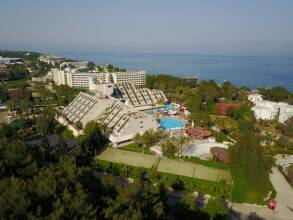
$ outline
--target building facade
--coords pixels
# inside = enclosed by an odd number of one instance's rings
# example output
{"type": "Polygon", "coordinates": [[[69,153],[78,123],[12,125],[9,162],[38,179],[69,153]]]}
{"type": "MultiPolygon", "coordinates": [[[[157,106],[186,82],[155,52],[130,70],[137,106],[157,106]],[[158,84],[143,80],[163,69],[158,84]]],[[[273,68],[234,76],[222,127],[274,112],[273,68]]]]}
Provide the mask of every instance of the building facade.
{"type": "Polygon", "coordinates": [[[111,133],[108,138],[113,144],[117,145],[124,142],[129,141],[138,133],[142,134],[149,129],[156,129],[160,127],[154,116],[145,114],[128,107],[122,102],[116,99],[107,98],[96,94],[94,95],[81,92],[62,112],[57,118],[60,123],[66,126],[72,131],[75,136],[81,135],[86,124],[92,121],[106,125],[110,129],[111,133]],[[81,123],[82,128],[78,128],[77,124],[81,123]]]}
{"type": "Polygon", "coordinates": [[[146,83],[146,72],[144,71],[140,71],[136,72],[117,72],[111,73],[113,79],[113,83],[117,84],[118,83],[123,83],[128,82],[138,86],[144,86],[146,83]]]}
{"type": "Polygon", "coordinates": [[[109,83],[123,83],[128,82],[133,84],[137,86],[145,86],[146,75],[145,71],[133,72],[118,72],[110,73],[90,72],[84,67],[82,68],[71,68],[59,69],[55,68],[51,70],[52,80],[58,85],[67,85],[71,87],[82,88],[89,89],[90,85],[89,86],[90,82],[95,82],[96,84],[109,83]]]}
{"type": "Polygon", "coordinates": [[[283,123],[293,116],[293,105],[289,105],[288,103],[280,102],[276,102],[265,100],[263,100],[262,96],[258,94],[252,94],[248,96],[248,100],[249,100],[255,105],[251,108],[254,113],[256,119],[267,120],[274,120],[277,116],[278,118],[278,122],[283,123]]]}

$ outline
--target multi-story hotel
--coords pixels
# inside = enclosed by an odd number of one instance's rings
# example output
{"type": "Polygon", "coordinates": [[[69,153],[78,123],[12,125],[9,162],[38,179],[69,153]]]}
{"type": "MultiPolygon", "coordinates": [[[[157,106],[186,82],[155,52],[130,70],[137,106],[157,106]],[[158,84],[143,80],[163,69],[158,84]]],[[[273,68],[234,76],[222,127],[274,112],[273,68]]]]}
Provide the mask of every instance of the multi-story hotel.
{"type": "Polygon", "coordinates": [[[144,71],[139,71],[137,72],[117,72],[111,73],[113,79],[113,83],[126,83],[128,82],[134,84],[138,86],[144,86],[146,82],[146,72],[144,71]]]}
{"type": "Polygon", "coordinates": [[[82,88],[89,89],[89,81],[92,80],[99,84],[102,83],[122,83],[129,82],[135,85],[140,86],[145,85],[146,75],[146,71],[130,72],[122,72],[106,73],[94,72],[90,72],[85,68],[66,68],[62,70],[56,68],[51,70],[52,80],[58,85],[67,85],[71,87],[82,88]]]}

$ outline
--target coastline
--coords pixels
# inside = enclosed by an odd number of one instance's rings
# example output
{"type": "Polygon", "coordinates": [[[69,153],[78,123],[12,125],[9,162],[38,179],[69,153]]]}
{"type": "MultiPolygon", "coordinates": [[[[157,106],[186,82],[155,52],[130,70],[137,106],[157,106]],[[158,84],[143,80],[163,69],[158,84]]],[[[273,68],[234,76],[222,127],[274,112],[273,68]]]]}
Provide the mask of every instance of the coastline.
{"type": "Polygon", "coordinates": [[[231,55],[210,55],[178,54],[164,54],[142,53],[117,53],[95,52],[60,52],[55,54],[57,54],[68,58],[91,61],[100,64],[110,63],[129,70],[145,70],[150,73],[155,74],[160,74],[162,73],[181,77],[190,76],[198,78],[200,80],[207,80],[212,79],[219,83],[226,81],[230,81],[238,87],[245,86],[255,89],[261,87],[272,87],[279,86],[286,87],[288,90],[293,91],[293,57],[277,56],[253,56],[231,55]]]}

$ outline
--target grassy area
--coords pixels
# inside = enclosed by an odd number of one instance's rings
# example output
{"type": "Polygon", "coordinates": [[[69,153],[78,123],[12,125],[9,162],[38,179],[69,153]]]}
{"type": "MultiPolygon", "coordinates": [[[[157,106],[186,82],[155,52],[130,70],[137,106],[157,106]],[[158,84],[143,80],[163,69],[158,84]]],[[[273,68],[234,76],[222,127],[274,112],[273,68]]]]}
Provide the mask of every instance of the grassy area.
{"type": "Polygon", "coordinates": [[[158,158],[155,156],[144,154],[128,151],[115,149],[111,148],[106,148],[99,156],[98,154],[97,159],[117,163],[121,163],[126,164],[132,166],[148,168],[150,168],[157,162],[158,158]]]}
{"type": "Polygon", "coordinates": [[[153,153],[148,149],[143,149],[142,147],[135,143],[131,143],[129,144],[124,146],[119,148],[119,149],[124,150],[135,152],[147,154],[149,154],[153,155],[153,153]]]}
{"type": "Polygon", "coordinates": [[[220,169],[231,170],[231,165],[219,162],[212,160],[202,160],[196,157],[189,157],[185,156],[187,157],[180,157],[177,159],[183,159],[185,161],[193,163],[200,164],[210,167],[220,169]]]}
{"type": "MultiPolygon", "coordinates": [[[[184,188],[189,191],[197,191],[203,193],[208,193],[212,195],[219,195],[229,199],[231,188],[232,178],[233,176],[233,186],[232,201],[242,203],[242,202],[260,204],[266,204],[268,202],[263,199],[267,197],[267,194],[261,193],[249,188],[248,188],[245,177],[240,168],[233,164],[229,165],[225,164],[220,164],[213,161],[208,161],[196,160],[188,162],[164,158],[159,161],[157,157],[155,156],[128,151],[108,148],[96,157],[97,168],[98,170],[122,176],[136,178],[143,176],[149,178],[154,182],[161,182],[170,187],[179,178],[184,184],[184,188]],[[230,173],[231,170],[232,175],[230,173]]],[[[272,185],[270,184],[269,189],[274,197],[276,193],[272,185]]]]}
{"type": "Polygon", "coordinates": [[[120,163],[132,166],[148,168],[157,167],[157,171],[167,173],[200,179],[212,181],[216,181],[223,180],[227,182],[227,183],[231,183],[232,178],[230,172],[226,170],[213,168],[203,165],[172,159],[164,158],[159,161],[158,162],[159,158],[155,156],[128,151],[108,148],[101,153],[101,154],[97,156],[97,159],[116,163],[120,163]]]}
{"type": "Polygon", "coordinates": [[[218,169],[209,167],[204,165],[188,162],[171,159],[166,158],[162,158],[157,168],[157,171],[165,173],[169,173],[177,175],[190,177],[212,181],[218,181],[223,180],[227,183],[231,185],[232,179],[230,172],[226,170],[218,169]]]}
{"type": "Polygon", "coordinates": [[[211,115],[211,118],[213,122],[217,127],[221,127],[226,128],[230,130],[231,129],[235,129],[237,128],[237,124],[238,124],[236,120],[231,118],[232,117],[228,117],[213,115],[211,115]]]}
{"type": "Polygon", "coordinates": [[[95,162],[95,168],[100,171],[110,173],[114,175],[126,177],[130,177],[136,179],[142,178],[146,180],[150,181],[154,183],[161,183],[171,188],[175,182],[182,181],[184,189],[187,191],[192,192],[196,191],[203,194],[209,194],[213,196],[217,196],[229,199],[231,191],[231,186],[224,183],[224,181],[214,182],[195,178],[191,177],[182,176],[160,172],[152,169],[148,169],[140,167],[136,167],[123,164],[113,163],[107,161],[97,160],[95,162]]]}

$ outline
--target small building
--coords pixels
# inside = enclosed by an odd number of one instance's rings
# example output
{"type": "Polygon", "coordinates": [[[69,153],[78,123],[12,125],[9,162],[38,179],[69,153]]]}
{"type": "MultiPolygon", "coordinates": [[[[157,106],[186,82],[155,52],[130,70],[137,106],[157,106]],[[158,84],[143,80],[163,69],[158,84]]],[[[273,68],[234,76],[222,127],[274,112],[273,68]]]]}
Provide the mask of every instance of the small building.
{"type": "Polygon", "coordinates": [[[212,134],[212,132],[210,130],[202,128],[190,128],[188,129],[187,129],[186,133],[191,137],[201,138],[202,139],[210,137],[212,134]]]}
{"type": "Polygon", "coordinates": [[[213,156],[214,160],[219,161],[225,163],[230,163],[228,150],[224,148],[218,147],[212,147],[210,150],[210,151],[213,156]]]}
{"type": "Polygon", "coordinates": [[[227,113],[228,109],[237,110],[240,108],[240,104],[238,103],[217,103],[216,106],[216,110],[219,115],[227,116],[227,113]]]}

